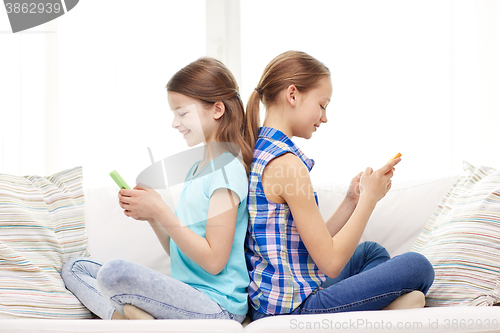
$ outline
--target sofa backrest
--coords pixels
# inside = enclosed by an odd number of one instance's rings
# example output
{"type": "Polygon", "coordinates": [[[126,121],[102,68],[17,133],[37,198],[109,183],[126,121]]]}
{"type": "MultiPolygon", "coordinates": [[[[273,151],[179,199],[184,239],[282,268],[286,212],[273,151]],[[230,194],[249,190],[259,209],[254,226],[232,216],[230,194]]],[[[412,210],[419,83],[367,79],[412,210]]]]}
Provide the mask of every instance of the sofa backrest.
{"type": "Polygon", "coordinates": [[[119,205],[118,200],[118,190],[115,188],[89,188],[85,190],[85,212],[86,226],[88,237],[88,245],[91,256],[95,259],[104,262],[114,258],[118,258],[125,259],[142,264],[153,269],[168,275],[170,274],[170,259],[162,247],[152,229],[146,221],[138,221],[124,215],[123,210],[119,205]]]}
{"type": "MultiPolygon", "coordinates": [[[[389,192],[377,205],[364,231],[361,241],[375,241],[384,246],[392,256],[408,252],[445,194],[455,182],[459,175],[442,176],[438,178],[395,183],[389,192]]],[[[343,199],[348,186],[330,183],[326,183],[316,186],[321,214],[325,220],[332,214],[343,199]]]]}
{"type": "MultiPolygon", "coordinates": [[[[85,193],[85,215],[89,249],[92,257],[103,262],[115,258],[122,258],[142,264],[165,274],[170,274],[170,260],[147,222],[143,221],[137,221],[124,215],[123,210],[118,203],[118,190],[114,188],[86,188],[85,193]]],[[[411,247],[444,195],[457,179],[458,175],[433,179],[395,184],[389,193],[379,202],[368,223],[361,241],[375,241],[386,247],[389,253],[393,256],[409,251],[411,247]]],[[[343,184],[329,183],[313,184],[318,196],[321,214],[325,220],[333,213],[344,197],[347,186],[343,184]]],[[[159,191],[169,206],[174,210],[174,198],[178,198],[180,188],[174,188],[170,190],[159,191]]]]}

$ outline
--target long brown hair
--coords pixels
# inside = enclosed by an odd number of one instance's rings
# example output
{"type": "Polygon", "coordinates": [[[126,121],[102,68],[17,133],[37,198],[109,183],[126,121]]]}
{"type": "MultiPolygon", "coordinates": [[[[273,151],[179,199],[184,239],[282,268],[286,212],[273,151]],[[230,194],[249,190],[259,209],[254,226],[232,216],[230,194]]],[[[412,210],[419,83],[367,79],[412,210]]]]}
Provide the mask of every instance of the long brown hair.
{"type": "Polygon", "coordinates": [[[248,176],[250,170],[250,166],[253,160],[253,151],[249,144],[244,138],[245,123],[246,119],[243,103],[240,96],[238,85],[234,77],[227,67],[222,62],[210,57],[203,57],[186,66],[177,72],[169,81],[166,86],[167,91],[172,92],[176,92],[199,100],[208,106],[218,101],[222,101],[225,107],[225,111],[220,121],[216,136],[216,141],[223,143],[233,143],[225,145],[225,148],[235,156],[239,155],[239,151],[235,151],[235,145],[241,150],[241,154],[246,171],[248,176]]]}
{"type": "Polygon", "coordinates": [[[295,85],[297,89],[302,92],[306,92],[317,87],[319,81],[326,76],[330,76],[330,71],[324,64],[306,53],[299,51],[287,51],[274,58],[266,67],[257,86],[251,94],[246,109],[246,118],[245,139],[253,150],[257,137],[260,123],[259,108],[260,100],[266,108],[275,103],[279,92],[291,85],[295,85]]]}

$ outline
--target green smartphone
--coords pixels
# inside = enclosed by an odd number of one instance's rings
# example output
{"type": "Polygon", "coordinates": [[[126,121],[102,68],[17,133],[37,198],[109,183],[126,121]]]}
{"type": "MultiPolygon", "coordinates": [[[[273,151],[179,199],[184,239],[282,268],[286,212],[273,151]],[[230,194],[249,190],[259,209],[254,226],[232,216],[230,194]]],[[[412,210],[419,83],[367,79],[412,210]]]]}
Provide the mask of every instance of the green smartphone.
{"type": "Polygon", "coordinates": [[[120,188],[129,189],[131,189],[130,188],[126,182],[124,180],[119,174],[116,170],[111,171],[109,174],[120,188]]]}

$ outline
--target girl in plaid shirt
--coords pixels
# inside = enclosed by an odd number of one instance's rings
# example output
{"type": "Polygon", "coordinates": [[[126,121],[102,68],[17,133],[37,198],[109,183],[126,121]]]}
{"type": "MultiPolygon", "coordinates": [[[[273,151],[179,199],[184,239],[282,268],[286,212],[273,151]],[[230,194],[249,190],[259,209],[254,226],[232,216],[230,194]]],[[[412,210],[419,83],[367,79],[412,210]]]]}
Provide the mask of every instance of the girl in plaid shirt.
{"type": "Polygon", "coordinates": [[[369,167],[352,179],[345,198],[335,212],[325,223],[319,211],[317,197],[308,178],[315,161],[307,158],[291,140],[295,136],[309,139],[327,119],[326,109],[331,99],[332,89],[329,69],[316,59],[302,52],[290,51],[278,56],[268,64],[247,105],[247,139],[254,147],[253,161],[250,174],[248,199],[249,223],[245,247],[247,265],[251,281],[248,290],[250,302],[250,315],[253,320],[272,315],[293,314],[330,313],[334,312],[423,307],[425,303],[425,294],[433,282],[434,274],[432,266],[424,256],[410,252],[391,258],[383,247],[373,242],[358,244],[369,218],[377,203],[390,189],[394,168],[402,159],[397,158],[376,171],[369,167]],[[259,128],[259,102],[263,103],[267,111],[263,126],[259,128]]]}

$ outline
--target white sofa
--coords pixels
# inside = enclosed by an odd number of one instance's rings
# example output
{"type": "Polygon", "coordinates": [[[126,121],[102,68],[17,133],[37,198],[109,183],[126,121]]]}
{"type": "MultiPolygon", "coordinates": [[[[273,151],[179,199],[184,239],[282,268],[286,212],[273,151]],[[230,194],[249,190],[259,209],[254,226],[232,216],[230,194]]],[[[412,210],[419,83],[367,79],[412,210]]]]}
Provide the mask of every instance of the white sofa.
{"type": "MultiPolygon", "coordinates": [[[[93,332],[247,332],[308,332],[312,331],[363,332],[500,332],[500,307],[447,307],[404,310],[353,312],[321,315],[281,316],[266,318],[250,323],[246,321],[243,325],[227,320],[165,320],[143,321],[107,321],[96,319],[78,320],[30,319],[0,319],[0,332],[59,332],[93,332]]],[[[86,188],[85,193],[85,220],[88,236],[88,244],[91,255],[96,259],[104,261],[114,258],[123,258],[140,263],[165,274],[170,274],[169,259],[147,223],[134,220],[126,217],[117,204],[117,188],[86,188]]],[[[438,178],[408,182],[394,181],[393,188],[377,206],[369,222],[362,239],[379,242],[394,256],[409,250],[444,195],[459,175],[451,175],[438,178]]],[[[319,199],[322,215],[326,218],[331,214],[343,198],[347,184],[322,183],[314,185],[319,199]]],[[[163,192],[165,200],[173,206],[175,201],[169,193],[163,192]]]]}

